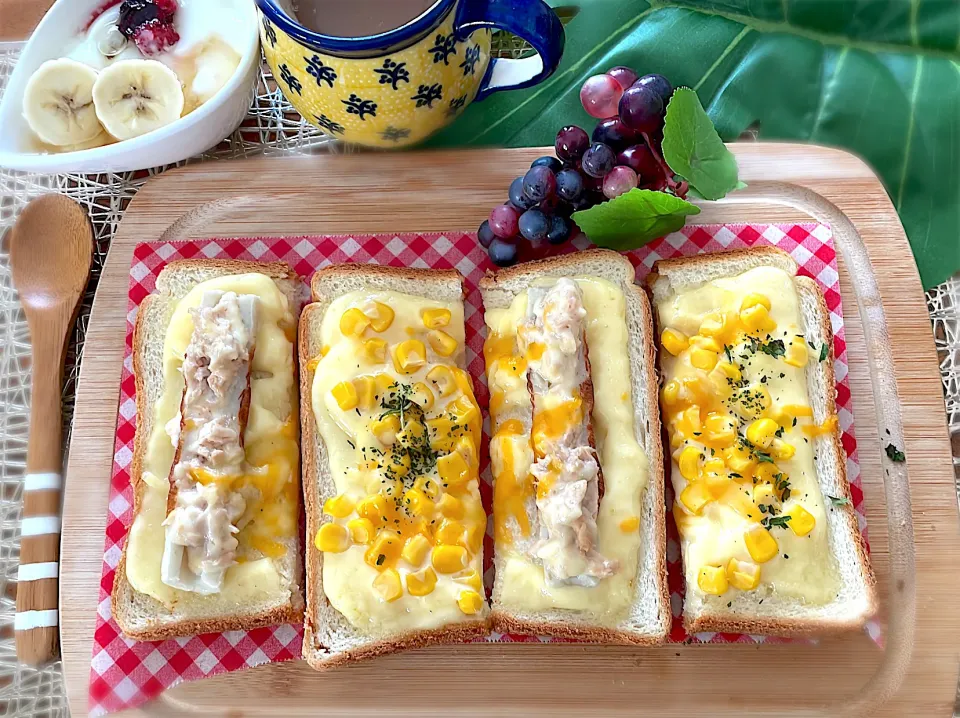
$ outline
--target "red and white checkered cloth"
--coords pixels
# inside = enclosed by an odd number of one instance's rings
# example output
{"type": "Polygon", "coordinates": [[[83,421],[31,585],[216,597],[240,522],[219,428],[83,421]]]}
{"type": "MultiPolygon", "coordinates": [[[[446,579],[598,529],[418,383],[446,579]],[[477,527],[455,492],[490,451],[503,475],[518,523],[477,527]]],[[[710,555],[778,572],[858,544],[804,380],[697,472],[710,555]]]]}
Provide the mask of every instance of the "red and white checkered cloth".
{"type": "MultiPolygon", "coordinates": [[[[478,281],[491,264],[471,233],[202,240],[178,243],[156,242],[137,245],[132,263],[125,355],[120,390],[117,432],[98,613],[90,675],[90,711],[96,715],[139,705],[179,682],[274,661],[290,660],[301,656],[302,626],[290,625],[153,642],[137,642],[124,639],[111,615],[110,594],[123,543],[133,517],[130,472],[136,419],[135,384],[132,372],[132,333],[139,303],[154,290],[157,276],[167,262],[189,258],[225,258],[287,262],[307,280],[317,268],[334,263],[353,262],[429,268],[457,268],[466,278],[467,293],[465,310],[468,368],[475,381],[479,403],[485,408],[488,399],[482,355],[483,321],[478,281]]],[[[866,526],[854,428],[836,257],[829,227],[817,224],[794,225],[736,225],[692,226],[627,254],[637,269],[637,279],[642,281],[657,259],[765,244],[775,245],[792,254],[802,273],[815,279],[823,289],[833,325],[838,414],[854,506],[865,536],[866,526]]],[[[671,640],[682,642],[763,642],[765,638],[732,634],[685,634],[680,619],[683,583],[676,529],[668,510],[668,569],[674,618],[671,640]]],[[[535,641],[548,639],[495,633],[485,641],[535,641]]],[[[482,497],[489,508],[492,494],[488,467],[483,467],[482,497]]],[[[491,581],[492,536],[485,540],[486,578],[491,581]]],[[[868,630],[878,641],[880,628],[872,623],[868,630]]],[[[486,432],[481,454],[487,457],[486,432]]]]}

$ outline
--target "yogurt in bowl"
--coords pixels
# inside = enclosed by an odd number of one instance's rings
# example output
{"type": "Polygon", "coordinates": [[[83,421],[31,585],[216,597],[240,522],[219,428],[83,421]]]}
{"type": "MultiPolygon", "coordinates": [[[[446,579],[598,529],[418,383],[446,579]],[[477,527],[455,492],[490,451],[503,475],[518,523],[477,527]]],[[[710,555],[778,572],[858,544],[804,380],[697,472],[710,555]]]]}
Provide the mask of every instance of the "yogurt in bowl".
{"type": "Polygon", "coordinates": [[[108,0],[59,0],[50,10],[23,51],[0,105],[0,166],[37,171],[124,171],[174,162],[206,150],[229,134],[242,120],[248,108],[260,61],[256,11],[252,0],[108,0]]]}

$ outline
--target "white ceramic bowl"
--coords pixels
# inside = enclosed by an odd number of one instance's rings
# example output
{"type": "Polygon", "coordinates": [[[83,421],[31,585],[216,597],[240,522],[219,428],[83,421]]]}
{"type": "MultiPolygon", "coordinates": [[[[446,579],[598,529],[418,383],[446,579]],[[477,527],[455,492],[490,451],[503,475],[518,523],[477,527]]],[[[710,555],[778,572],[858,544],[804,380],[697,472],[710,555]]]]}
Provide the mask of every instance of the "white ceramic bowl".
{"type": "Polygon", "coordinates": [[[33,134],[22,115],[22,100],[24,89],[32,73],[45,61],[61,57],[64,48],[87,24],[97,9],[103,6],[105,0],[57,0],[40,23],[22,53],[0,102],[0,168],[49,173],[91,173],[109,171],[117,172],[149,168],[176,162],[201,153],[217,144],[239,126],[249,107],[260,64],[258,17],[254,0],[179,0],[183,3],[203,3],[203,10],[217,6],[222,8],[211,31],[216,31],[241,55],[239,66],[225,86],[193,112],[171,124],[136,138],[92,149],[54,154],[36,152],[33,134]]]}

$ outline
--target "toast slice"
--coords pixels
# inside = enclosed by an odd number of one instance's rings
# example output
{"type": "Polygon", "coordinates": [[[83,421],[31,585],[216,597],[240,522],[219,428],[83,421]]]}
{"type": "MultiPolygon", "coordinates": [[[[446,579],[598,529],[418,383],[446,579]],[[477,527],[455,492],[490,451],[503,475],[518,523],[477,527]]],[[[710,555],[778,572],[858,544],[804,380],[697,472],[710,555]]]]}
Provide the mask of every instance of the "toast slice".
{"type": "MultiPolygon", "coordinates": [[[[808,438],[813,451],[816,480],[823,496],[829,549],[835,556],[839,575],[839,588],[834,598],[820,605],[767,590],[759,602],[752,592],[731,589],[721,597],[706,595],[688,582],[683,613],[685,627],[689,632],[710,631],[737,632],[763,635],[808,636],[859,629],[875,613],[877,606],[875,579],[852,505],[839,426],[808,438]]],[[[714,280],[735,277],[758,267],[775,267],[791,277],[796,290],[800,320],[799,332],[812,351],[803,371],[806,393],[813,416],[805,421],[819,426],[836,414],[832,327],[822,291],[811,278],[796,276],[797,265],[787,253],[771,246],[657,261],[647,280],[653,299],[659,334],[662,328],[657,308],[683,292],[696,289],[714,280]],[[818,353],[824,346],[828,349],[822,361],[818,353]]],[[[664,369],[665,350],[660,349],[661,370],[664,369]]],[[[789,536],[778,529],[772,529],[772,535],[789,536]]],[[[671,470],[680,475],[675,461],[671,470]]],[[[779,297],[771,296],[775,305],[779,297]]]]}
{"type": "MultiPolygon", "coordinates": [[[[322,334],[324,319],[331,304],[339,298],[358,290],[371,293],[396,292],[425,300],[462,305],[464,293],[462,276],[455,270],[429,270],[358,264],[343,264],[322,269],[314,275],[311,285],[313,302],[304,309],[300,322],[299,349],[301,368],[301,423],[304,490],[308,537],[316,537],[322,525],[329,525],[329,517],[324,515],[325,502],[336,496],[338,491],[330,463],[331,453],[319,429],[312,401],[318,358],[325,355],[322,334]]],[[[317,670],[324,670],[368,658],[432,644],[458,642],[486,634],[489,629],[486,606],[475,615],[434,627],[388,631],[360,631],[331,602],[324,589],[324,552],[318,549],[313,540],[308,540],[306,550],[306,607],[303,653],[308,663],[317,670]]],[[[463,351],[453,356],[460,368],[465,368],[463,351]]],[[[386,361],[391,362],[392,352],[388,351],[386,361]]],[[[398,322],[402,310],[397,308],[398,322]]],[[[482,520],[481,535],[486,523],[482,520]]]]}
{"type": "MultiPolygon", "coordinates": [[[[282,557],[272,559],[281,582],[279,593],[259,601],[252,601],[238,607],[218,595],[205,596],[178,590],[172,606],[134,589],[127,577],[129,534],[116,570],[111,599],[113,617],[125,635],[136,640],[154,640],[231,630],[243,630],[301,620],[303,611],[302,568],[299,536],[295,530],[292,536],[281,541],[285,550],[282,557]]],[[[228,275],[259,273],[271,278],[285,297],[292,314],[292,324],[284,330],[293,332],[303,297],[303,287],[299,276],[286,263],[263,263],[229,260],[185,260],[172,262],[164,268],[157,279],[156,292],[143,300],[138,311],[133,340],[133,369],[136,383],[137,425],[131,475],[134,498],[133,518],[140,514],[148,487],[144,477],[144,466],[155,422],[155,407],[164,390],[164,349],[167,329],[179,301],[201,282],[228,275]]],[[[283,420],[296,420],[297,404],[293,401],[283,420]]],[[[296,377],[297,362],[292,360],[294,392],[297,386],[296,377]]],[[[298,471],[293,479],[300,480],[298,471]]]]}
{"type": "MultiPolygon", "coordinates": [[[[528,558],[536,546],[538,531],[538,510],[532,482],[526,488],[515,516],[494,515],[498,538],[495,542],[496,577],[492,597],[493,630],[563,637],[598,642],[629,644],[655,644],[663,641],[669,630],[671,618],[666,563],[663,469],[651,309],[645,292],[634,283],[635,271],[630,262],[618,253],[606,250],[592,250],[519,265],[485,277],[480,284],[488,320],[499,310],[507,310],[521,294],[544,278],[598,278],[611,283],[624,297],[626,352],[624,371],[629,375],[616,377],[618,394],[627,402],[627,412],[633,418],[633,436],[645,456],[647,468],[646,487],[639,489],[639,548],[634,569],[636,576],[628,585],[624,607],[615,615],[606,618],[589,609],[535,605],[513,598],[505,604],[506,564],[511,555],[529,564],[522,570],[537,573],[539,583],[545,581],[543,568],[528,558]]],[[[583,385],[588,385],[596,408],[610,399],[596,394],[597,371],[612,359],[589,345],[589,337],[582,346],[587,379],[579,390],[591,440],[597,412],[590,411],[583,385]]],[[[530,431],[534,401],[518,414],[491,410],[491,432],[495,435],[507,422],[519,420],[530,431]]],[[[616,482],[624,479],[611,479],[612,466],[604,466],[603,446],[596,453],[606,495],[618,490],[616,482]]],[[[487,354],[488,376],[497,359],[488,345],[487,354]]],[[[502,476],[494,475],[496,498],[498,481],[512,481],[512,470],[502,476]]],[[[585,598],[598,588],[574,586],[585,598]]],[[[611,578],[601,578],[598,587],[611,578]]],[[[516,364],[512,357],[507,358],[510,365],[516,364]]],[[[495,515],[499,503],[495,498],[495,515]]]]}

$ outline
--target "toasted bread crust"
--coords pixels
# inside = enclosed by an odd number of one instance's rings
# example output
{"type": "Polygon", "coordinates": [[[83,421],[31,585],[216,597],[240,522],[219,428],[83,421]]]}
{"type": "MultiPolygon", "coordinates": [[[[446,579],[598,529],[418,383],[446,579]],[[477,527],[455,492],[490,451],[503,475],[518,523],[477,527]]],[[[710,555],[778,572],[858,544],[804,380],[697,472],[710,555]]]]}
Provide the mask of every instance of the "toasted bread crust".
{"type": "MultiPolygon", "coordinates": [[[[302,471],[307,522],[306,562],[306,586],[307,606],[304,618],[303,654],[309,665],[318,670],[326,670],[362,660],[428,645],[463,642],[489,633],[489,618],[462,621],[433,629],[409,632],[381,639],[373,639],[355,648],[330,654],[318,640],[318,625],[322,620],[317,611],[320,600],[326,600],[321,586],[323,562],[323,553],[317,549],[310,537],[315,536],[322,522],[322,498],[316,488],[320,480],[314,441],[323,442],[317,429],[312,406],[312,388],[315,372],[311,362],[315,357],[314,344],[320,340],[310,331],[314,321],[321,322],[326,309],[319,304],[310,304],[302,311],[298,342],[299,359],[302,369],[300,374],[302,471]]],[[[460,282],[462,292],[463,277],[455,270],[434,270],[362,264],[342,264],[324,268],[316,272],[311,282],[312,299],[317,303],[340,296],[324,292],[323,283],[329,280],[356,278],[376,287],[377,280],[391,280],[460,282]]]]}
{"type": "MultiPolygon", "coordinates": [[[[619,264],[622,274],[620,286],[626,297],[634,299],[640,315],[639,322],[649,340],[642,344],[632,342],[627,350],[641,352],[644,375],[637,380],[646,386],[649,403],[640,414],[646,418],[646,431],[650,439],[644,449],[648,453],[649,478],[646,490],[653,500],[652,525],[654,544],[647,549],[654,557],[654,581],[657,593],[655,599],[659,610],[657,635],[650,635],[593,624],[571,621],[569,617],[579,615],[574,611],[552,610],[537,612],[543,620],[528,620],[495,605],[490,618],[496,631],[554,636],[571,639],[619,644],[648,645],[662,643],[666,638],[672,621],[666,562],[666,522],[664,498],[664,474],[660,419],[657,401],[658,385],[653,329],[653,316],[649,300],[643,289],[634,283],[635,269],[628,259],[619,253],[603,249],[593,249],[530,262],[488,274],[480,280],[481,291],[505,290],[507,281],[532,281],[543,276],[574,276],[591,274],[586,268],[592,262],[619,264]]],[[[634,394],[633,401],[635,405],[641,400],[634,394]]]]}
{"type": "MultiPolygon", "coordinates": [[[[147,641],[233,630],[245,630],[286,623],[295,623],[302,620],[304,607],[302,588],[302,562],[298,561],[289,603],[258,614],[226,616],[208,619],[167,622],[159,621],[145,630],[139,629],[131,622],[123,599],[135,591],[126,578],[126,565],[129,529],[115,573],[111,597],[111,614],[125,636],[136,640],[147,641]]],[[[146,486],[142,476],[144,459],[149,441],[149,434],[143,430],[152,407],[148,405],[142,349],[147,328],[144,321],[145,309],[159,298],[155,293],[144,298],[140,305],[134,327],[132,352],[137,414],[137,422],[130,476],[134,497],[133,518],[139,514],[146,486]]],[[[169,263],[161,272],[157,280],[158,292],[166,288],[167,273],[180,269],[202,268],[219,270],[222,274],[261,273],[275,279],[300,279],[292,267],[283,262],[261,263],[237,260],[180,260],[169,263]]],[[[161,602],[155,601],[158,617],[169,611],[161,602]]],[[[294,357],[293,368],[296,373],[298,365],[294,357]]]]}
{"type": "MultiPolygon", "coordinates": [[[[706,610],[694,616],[689,615],[684,606],[683,623],[687,633],[707,631],[795,637],[810,637],[858,630],[877,610],[876,580],[852,504],[833,507],[830,513],[838,521],[842,521],[851,537],[857,558],[857,567],[868,593],[867,608],[862,614],[851,619],[780,617],[752,617],[732,612],[706,610]]],[[[771,258],[777,265],[787,258],[794,268],[795,276],[797,265],[790,255],[775,247],[761,246],[720,253],[705,254],[658,261],[647,279],[647,285],[651,290],[661,276],[661,271],[683,266],[696,268],[712,262],[720,254],[725,258],[737,258],[746,256],[771,258]]],[[[824,386],[834,388],[823,397],[828,415],[836,413],[836,382],[833,358],[833,332],[826,303],[819,285],[808,277],[794,276],[795,284],[817,299],[819,329],[829,349],[828,359],[822,364],[826,378],[824,386]]],[[[845,465],[846,456],[841,443],[841,433],[839,427],[832,434],[823,437],[828,450],[834,454],[842,493],[838,498],[851,498],[845,465]]],[[[817,463],[818,481],[821,468],[817,463]]],[[[657,321],[657,332],[661,329],[657,321]]]]}

